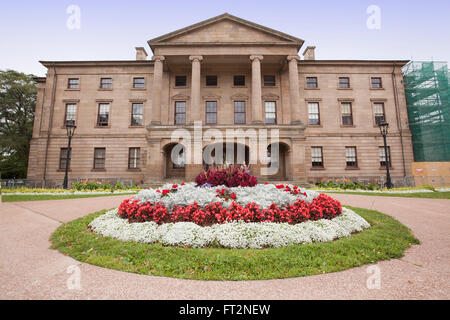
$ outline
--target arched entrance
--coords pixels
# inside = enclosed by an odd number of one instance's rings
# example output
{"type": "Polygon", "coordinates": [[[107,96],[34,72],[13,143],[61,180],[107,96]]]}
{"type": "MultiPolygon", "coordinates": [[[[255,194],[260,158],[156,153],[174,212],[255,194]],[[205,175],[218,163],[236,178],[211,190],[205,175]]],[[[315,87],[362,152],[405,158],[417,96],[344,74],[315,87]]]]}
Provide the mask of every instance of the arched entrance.
{"type": "Polygon", "coordinates": [[[283,143],[271,143],[267,148],[267,156],[271,159],[267,167],[277,168],[276,173],[264,177],[268,180],[279,181],[285,181],[289,179],[289,169],[290,165],[289,152],[289,146],[283,143]]]}
{"type": "Polygon", "coordinates": [[[213,165],[217,166],[221,166],[225,164],[234,164],[238,165],[245,164],[249,165],[249,147],[243,144],[235,143],[226,143],[220,144],[211,144],[203,148],[203,165],[205,169],[213,165]]]}
{"type": "Polygon", "coordinates": [[[184,146],[180,144],[173,143],[165,146],[164,148],[165,170],[165,179],[176,178],[180,178],[185,179],[185,150],[184,146]]]}

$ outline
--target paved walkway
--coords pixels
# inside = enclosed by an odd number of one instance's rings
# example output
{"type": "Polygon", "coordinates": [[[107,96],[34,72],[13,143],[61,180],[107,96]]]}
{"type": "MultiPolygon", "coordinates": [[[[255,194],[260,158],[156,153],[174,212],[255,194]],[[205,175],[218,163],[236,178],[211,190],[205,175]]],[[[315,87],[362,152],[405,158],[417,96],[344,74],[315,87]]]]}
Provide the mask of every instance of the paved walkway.
{"type": "Polygon", "coordinates": [[[401,198],[350,195],[333,195],[347,205],[375,209],[393,216],[411,228],[422,244],[409,249],[404,258],[378,263],[381,279],[381,289],[368,289],[366,283],[370,274],[365,266],[340,272],[307,277],[277,280],[228,282],[184,280],[133,274],[106,269],[82,263],[49,248],[49,236],[60,224],[98,210],[117,206],[126,196],[14,203],[0,203],[0,299],[450,299],[450,200],[401,198]],[[68,290],[67,281],[71,275],[66,270],[71,265],[77,265],[81,271],[81,290],[68,290]]]}

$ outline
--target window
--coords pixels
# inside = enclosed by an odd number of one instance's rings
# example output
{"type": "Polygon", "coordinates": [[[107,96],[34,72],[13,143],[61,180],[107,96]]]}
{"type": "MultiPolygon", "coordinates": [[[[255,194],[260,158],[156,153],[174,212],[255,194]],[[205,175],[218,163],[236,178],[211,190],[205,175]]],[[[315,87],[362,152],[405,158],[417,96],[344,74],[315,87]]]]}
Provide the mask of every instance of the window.
{"type": "Polygon", "coordinates": [[[276,124],[276,102],[272,101],[266,101],[265,104],[265,119],[266,124],[276,124]]]}
{"type": "Polygon", "coordinates": [[[128,169],[139,169],[140,167],[140,148],[129,148],[128,169]]]}
{"type": "Polygon", "coordinates": [[[79,78],[69,78],[68,81],[68,89],[79,89],[79,78]]]}
{"type": "Polygon", "coordinates": [[[175,124],[185,124],[186,122],[186,102],[184,101],[176,101],[175,104],[175,124]]]}
{"type": "Polygon", "coordinates": [[[216,124],[217,122],[217,102],[215,101],[207,101],[206,104],[206,124],[216,124]]]}
{"type": "Polygon", "coordinates": [[[184,148],[185,147],[181,148],[178,154],[172,154],[173,164],[173,169],[181,169],[185,168],[185,152],[184,148]]]}
{"type": "Polygon", "coordinates": [[[381,77],[375,77],[371,78],[371,87],[374,89],[378,89],[382,88],[382,81],[381,77]]]}
{"type": "Polygon", "coordinates": [[[100,127],[109,125],[109,120],[110,104],[108,103],[100,103],[99,106],[98,117],[97,122],[97,126],[101,126],[100,127]]]}
{"type": "Polygon", "coordinates": [[[101,78],[100,81],[100,88],[103,89],[111,89],[112,87],[112,78],[101,78]]]}
{"type": "Polygon", "coordinates": [[[245,124],[246,122],[246,112],[245,107],[246,109],[245,103],[246,105],[245,101],[235,101],[234,104],[234,119],[235,119],[234,123],[237,124],[245,124]]]}
{"type": "Polygon", "coordinates": [[[348,77],[339,77],[339,88],[344,89],[350,88],[350,78],[348,77]]]}
{"type": "Polygon", "coordinates": [[[323,162],[322,147],[311,147],[312,163],[312,167],[317,168],[323,168],[323,162]]]}
{"type": "Polygon", "coordinates": [[[350,126],[353,125],[352,108],[352,104],[349,102],[343,102],[342,104],[341,102],[342,120],[342,125],[346,126],[350,126]]]}
{"type": "Polygon", "coordinates": [[[132,106],[131,122],[131,126],[142,126],[143,124],[143,103],[133,103],[132,106]]]}
{"type": "MultiPolygon", "coordinates": [[[[60,150],[60,154],[59,169],[64,169],[66,168],[67,156],[67,148],[61,148],[60,150]]],[[[69,155],[68,159],[69,159],[68,167],[70,170],[71,156],[71,149],[70,147],[69,155]]]]}
{"type": "Polygon", "coordinates": [[[105,167],[105,148],[95,148],[94,151],[94,169],[104,169],[105,167]]]}
{"type": "Polygon", "coordinates": [[[235,75],[233,78],[233,85],[236,86],[245,86],[245,76],[243,75],[235,75]]]}
{"type": "Polygon", "coordinates": [[[319,102],[309,102],[308,105],[308,117],[309,125],[320,125],[319,102]]]}
{"type": "Polygon", "coordinates": [[[133,88],[137,88],[140,89],[145,88],[145,78],[133,78],[133,88]]]}
{"type": "Polygon", "coordinates": [[[374,112],[374,116],[376,125],[379,125],[383,120],[384,122],[385,116],[384,107],[384,103],[377,102],[373,104],[374,112]]]}
{"type": "Polygon", "coordinates": [[[346,147],[346,164],[348,168],[357,168],[358,164],[357,163],[357,154],[356,147],[346,147]]]}
{"type": "Polygon", "coordinates": [[[317,77],[307,77],[306,80],[306,87],[309,88],[318,88],[318,81],[317,77]]]}
{"type": "Polygon", "coordinates": [[[175,76],[175,86],[179,87],[183,87],[187,86],[187,76],[175,76]]]}
{"type": "MultiPolygon", "coordinates": [[[[380,166],[382,167],[386,167],[386,158],[384,146],[383,147],[379,147],[379,154],[380,166]]],[[[389,167],[393,166],[392,165],[391,159],[390,148],[391,147],[387,146],[388,151],[388,155],[389,167]]]]}
{"type": "Polygon", "coordinates": [[[275,86],[275,76],[273,75],[264,75],[264,86],[275,86]]]}
{"type": "Polygon", "coordinates": [[[65,124],[69,122],[69,121],[75,124],[76,118],[77,105],[73,103],[68,103],[70,104],[66,104],[65,117],[65,124]]]}
{"type": "Polygon", "coordinates": [[[208,75],[210,76],[206,76],[206,86],[217,86],[218,84],[218,80],[216,75],[208,75]]]}

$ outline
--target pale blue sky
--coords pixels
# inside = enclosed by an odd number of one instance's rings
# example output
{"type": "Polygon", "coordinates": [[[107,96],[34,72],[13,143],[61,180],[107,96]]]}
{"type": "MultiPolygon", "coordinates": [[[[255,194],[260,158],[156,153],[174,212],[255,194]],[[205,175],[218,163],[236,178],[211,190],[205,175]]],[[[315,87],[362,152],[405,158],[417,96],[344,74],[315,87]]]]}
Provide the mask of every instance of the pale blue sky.
{"type": "Polygon", "coordinates": [[[47,70],[37,62],[43,60],[129,60],[135,58],[134,46],[144,46],[149,50],[147,40],[226,12],[247,20],[305,39],[305,45],[316,45],[316,59],[379,59],[450,60],[450,0],[437,0],[419,1],[415,0],[301,1],[229,0],[225,1],[175,0],[156,1],[150,0],[107,1],[103,0],[89,1],[81,0],[27,1],[21,0],[9,1],[1,0],[0,15],[0,69],[12,69],[43,76],[47,70]],[[365,12],[369,5],[378,5],[381,10],[381,30],[369,30],[365,25],[369,15],[365,12]],[[65,26],[69,15],[66,11],[71,4],[81,7],[81,30],[70,30],[65,26]]]}

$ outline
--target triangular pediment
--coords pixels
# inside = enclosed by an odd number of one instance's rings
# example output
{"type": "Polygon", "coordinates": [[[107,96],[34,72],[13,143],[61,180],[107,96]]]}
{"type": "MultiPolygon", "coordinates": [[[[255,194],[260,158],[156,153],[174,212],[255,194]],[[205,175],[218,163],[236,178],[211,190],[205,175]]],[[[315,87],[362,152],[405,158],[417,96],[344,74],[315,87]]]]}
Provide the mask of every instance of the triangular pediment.
{"type": "Polygon", "coordinates": [[[160,45],[172,45],[213,44],[228,44],[232,45],[247,44],[275,44],[294,45],[300,48],[304,41],[297,38],[283,33],[228,14],[224,14],[219,16],[167,34],[149,41],[149,45],[152,47],[160,45]]]}

